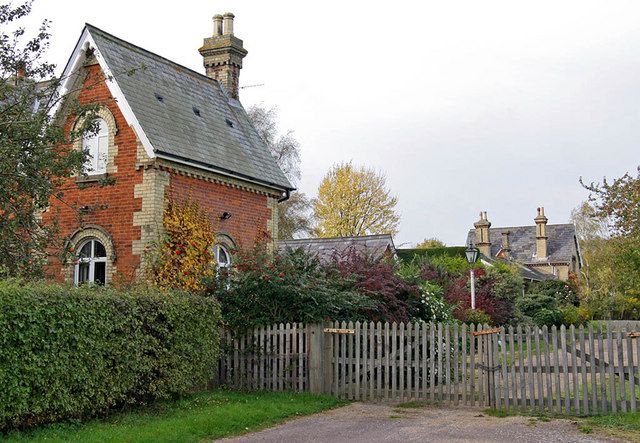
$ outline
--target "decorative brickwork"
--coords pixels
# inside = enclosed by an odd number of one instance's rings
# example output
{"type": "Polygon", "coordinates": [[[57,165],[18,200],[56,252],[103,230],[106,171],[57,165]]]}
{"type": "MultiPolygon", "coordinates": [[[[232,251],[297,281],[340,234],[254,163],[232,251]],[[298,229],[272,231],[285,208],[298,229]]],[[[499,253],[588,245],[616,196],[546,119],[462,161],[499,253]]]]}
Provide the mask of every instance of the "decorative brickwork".
{"type": "MultiPolygon", "coordinates": [[[[143,170],[136,167],[138,141],[135,133],[126,121],[116,102],[113,100],[105,81],[95,82],[102,74],[98,63],[85,68],[88,72],[83,88],[77,96],[81,104],[96,103],[103,104],[99,114],[106,121],[109,128],[109,163],[107,175],[111,184],[96,182],[77,183],[77,177],[66,179],[62,187],[64,194],[61,200],[51,197],[49,209],[41,216],[45,222],[58,221],[60,241],[51,246],[52,259],[46,273],[58,281],[67,280],[71,277],[69,268],[63,262],[63,245],[81,229],[98,226],[111,237],[114,251],[114,259],[109,272],[123,279],[132,279],[140,263],[140,256],[133,254],[132,246],[135,241],[139,241],[141,236],[141,227],[134,225],[134,212],[142,211],[142,199],[134,197],[134,188],[143,182],[143,170]]],[[[77,122],[75,116],[69,116],[64,124],[67,131],[77,122]]],[[[61,149],[74,149],[73,145],[61,149]]]]}

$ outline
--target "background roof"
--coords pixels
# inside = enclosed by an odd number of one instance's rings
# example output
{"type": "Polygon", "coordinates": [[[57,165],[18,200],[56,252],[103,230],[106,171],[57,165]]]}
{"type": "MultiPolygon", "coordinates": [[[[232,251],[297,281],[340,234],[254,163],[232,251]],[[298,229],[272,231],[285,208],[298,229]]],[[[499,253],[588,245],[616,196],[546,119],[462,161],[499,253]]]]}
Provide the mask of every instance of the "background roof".
{"type": "Polygon", "coordinates": [[[321,262],[325,263],[331,261],[334,257],[338,257],[352,251],[365,255],[374,259],[378,259],[383,257],[387,253],[395,254],[395,247],[393,241],[392,236],[387,234],[378,235],[351,237],[317,238],[286,240],[278,241],[277,246],[279,251],[293,250],[302,249],[309,254],[317,256],[321,262]]]}
{"type": "MultiPolygon", "coordinates": [[[[536,250],[535,226],[520,226],[518,227],[502,227],[490,228],[491,256],[495,257],[502,245],[502,237],[501,233],[506,230],[510,231],[509,238],[511,258],[519,262],[526,263],[533,263],[536,261],[534,257],[536,250]]],[[[575,244],[575,228],[573,224],[548,224],[547,229],[548,243],[547,247],[548,261],[555,262],[571,262],[573,249],[575,244]]],[[[468,232],[466,245],[471,241],[475,244],[475,230],[473,229],[468,232]]]]}

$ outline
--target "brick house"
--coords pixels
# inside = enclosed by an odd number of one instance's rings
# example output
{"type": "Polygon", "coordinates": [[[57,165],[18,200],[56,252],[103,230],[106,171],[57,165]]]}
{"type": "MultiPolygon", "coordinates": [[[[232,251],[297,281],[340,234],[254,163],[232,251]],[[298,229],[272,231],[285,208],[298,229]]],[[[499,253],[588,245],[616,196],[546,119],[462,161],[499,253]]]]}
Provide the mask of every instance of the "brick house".
{"type": "Polygon", "coordinates": [[[479,220],[474,223],[474,229],[469,231],[467,235],[467,244],[473,243],[477,246],[483,256],[489,260],[501,259],[515,262],[538,274],[549,275],[564,281],[569,279],[570,274],[578,276],[582,263],[580,251],[574,224],[549,224],[542,207],[537,209],[537,215],[534,219],[535,225],[511,227],[496,227],[492,228],[486,212],[481,212],[479,220]]]}
{"type": "Polygon", "coordinates": [[[107,283],[116,277],[131,280],[140,276],[143,266],[145,247],[161,234],[164,207],[169,199],[180,200],[189,198],[198,202],[207,212],[217,234],[216,256],[221,265],[229,264],[232,248],[250,246],[265,236],[275,238],[277,234],[277,203],[288,197],[292,187],[252,125],[238,98],[239,74],[246,51],[242,41],[233,35],[233,13],[214,16],[214,31],[199,50],[203,58],[206,75],[196,72],[109,34],[90,25],[85,26],[63,73],[62,93],[68,97],[58,111],[64,120],[65,129],[69,130],[79,122],[71,110],[68,98],[77,98],[81,104],[98,103],[98,132],[84,138],[68,148],[87,150],[91,155],[85,166],[85,173],[65,180],[63,200],[52,198],[49,206],[42,216],[45,221],[57,221],[66,245],[66,252],[51,260],[47,270],[51,277],[61,281],[107,283]]]}

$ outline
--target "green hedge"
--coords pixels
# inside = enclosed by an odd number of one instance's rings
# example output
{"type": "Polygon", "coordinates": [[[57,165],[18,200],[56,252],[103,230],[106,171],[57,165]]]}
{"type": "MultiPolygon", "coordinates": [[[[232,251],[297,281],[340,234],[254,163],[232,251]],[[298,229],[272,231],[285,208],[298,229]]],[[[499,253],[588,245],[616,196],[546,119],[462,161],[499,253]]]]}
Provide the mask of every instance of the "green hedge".
{"type": "Polygon", "coordinates": [[[65,419],[80,419],[103,413],[111,408],[143,403],[193,392],[206,386],[211,377],[217,360],[219,340],[220,311],[216,300],[183,294],[159,293],[149,289],[121,290],[98,288],[76,288],[35,283],[27,284],[15,281],[0,282],[0,430],[25,427],[65,419]]]}
{"type": "Polygon", "coordinates": [[[465,251],[467,247],[461,246],[455,246],[451,247],[422,248],[406,249],[397,249],[397,254],[400,259],[404,261],[409,262],[415,258],[413,257],[438,257],[442,256],[451,257],[458,257],[466,259],[465,251]]]}

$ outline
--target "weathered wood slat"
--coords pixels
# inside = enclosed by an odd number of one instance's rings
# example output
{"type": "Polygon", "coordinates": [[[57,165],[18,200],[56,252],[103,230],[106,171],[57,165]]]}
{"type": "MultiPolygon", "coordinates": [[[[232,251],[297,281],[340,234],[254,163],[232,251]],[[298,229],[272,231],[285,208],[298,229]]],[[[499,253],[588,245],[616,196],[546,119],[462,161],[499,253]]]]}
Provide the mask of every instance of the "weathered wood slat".
{"type": "Polygon", "coordinates": [[[362,331],[360,322],[359,321],[355,323],[355,330],[356,332],[354,338],[355,345],[354,347],[355,361],[354,370],[355,368],[354,381],[355,379],[354,388],[354,399],[359,400],[362,398],[361,387],[360,383],[361,369],[361,357],[360,359],[362,342],[361,337],[363,331],[362,331]]]}
{"type": "MultiPolygon", "coordinates": [[[[538,371],[536,375],[537,383],[537,387],[536,394],[537,399],[536,403],[540,411],[544,411],[544,399],[543,376],[542,371],[538,371]]],[[[535,327],[534,331],[534,335],[536,355],[536,367],[542,369],[542,359],[540,342],[540,338],[541,332],[539,327],[535,327]]]]}
{"type": "Polygon", "coordinates": [[[551,374],[551,362],[550,358],[551,346],[548,328],[545,324],[542,328],[542,338],[545,351],[544,354],[544,361],[545,377],[544,377],[546,401],[546,406],[549,412],[552,412],[553,408],[553,404],[552,383],[553,377],[551,374]]]}
{"type": "Polygon", "coordinates": [[[430,373],[429,377],[430,387],[430,399],[432,403],[436,401],[436,367],[435,363],[436,359],[436,351],[435,328],[435,324],[430,322],[429,331],[430,355],[430,373]]]}
{"type": "Polygon", "coordinates": [[[558,333],[556,325],[552,325],[552,336],[553,356],[554,354],[553,362],[554,366],[553,367],[555,374],[555,383],[553,392],[555,396],[556,400],[556,407],[555,409],[558,414],[562,414],[562,390],[560,372],[560,353],[564,352],[564,348],[560,349],[558,339],[558,333]]]}
{"type": "Polygon", "coordinates": [[[579,330],[579,337],[580,349],[583,355],[583,358],[581,358],[581,373],[582,395],[582,410],[583,414],[588,415],[589,413],[589,391],[587,369],[587,358],[585,358],[586,352],[586,347],[584,327],[583,325],[580,325],[579,330]]]}
{"type": "Polygon", "coordinates": [[[624,350],[622,340],[622,334],[619,334],[616,340],[616,345],[618,361],[618,367],[617,373],[622,375],[619,378],[620,388],[621,412],[626,413],[627,411],[627,407],[625,373],[624,356],[623,354],[624,350]]]}
{"type": "Polygon", "coordinates": [[[501,394],[503,407],[508,410],[510,407],[510,395],[509,374],[507,369],[508,349],[506,337],[505,328],[502,328],[500,335],[500,339],[501,347],[500,351],[501,357],[501,366],[502,390],[501,394]]]}
{"type": "Polygon", "coordinates": [[[591,410],[593,414],[597,413],[598,409],[598,395],[596,371],[595,354],[596,350],[594,345],[595,343],[594,339],[593,326],[590,324],[588,327],[588,335],[589,357],[589,362],[591,390],[590,392],[591,402],[591,410]]]}
{"type": "Polygon", "coordinates": [[[600,399],[601,403],[600,412],[606,414],[608,410],[607,389],[606,377],[605,356],[605,350],[604,333],[601,325],[600,325],[597,337],[598,349],[599,362],[597,363],[599,368],[600,378],[600,399]]]}
{"type": "Polygon", "coordinates": [[[607,333],[606,347],[608,352],[608,366],[610,379],[609,380],[609,388],[610,386],[609,395],[609,399],[611,406],[611,411],[614,415],[618,411],[616,391],[615,374],[614,368],[615,364],[614,355],[614,345],[610,329],[607,333]]]}
{"type": "Polygon", "coordinates": [[[426,323],[422,323],[421,333],[422,355],[421,363],[422,375],[422,397],[426,402],[428,393],[428,361],[429,363],[428,354],[428,331],[429,325],[426,323]]]}
{"type": "Polygon", "coordinates": [[[405,396],[406,391],[405,380],[405,369],[406,371],[405,362],[406,354],[405,335],[407,327],[408,327],[410,331],[411,325],[409,324],[405,325],[402,321],[399,325],[399,347],[398,352],[399,356],[398,363],[398,373],[399,377],[398,388],[398,397],[402,400],[405,396]]]}
{"type": "Polygon", "coordinates": [[[443,351],[443,325],[439,322],[437,328],[437,345],[438,349],[437,362],[437,373],[438,395],[438,400],[442,401],[444,393],[443,388],[443,351]]]}
{"type": "MultiPolygon", "coordinates": [[[[627,350],[627,371],[629,376],[630,384],[629,382],[630,390],[630,412],[637,412],[636,388],[635,377],[635,370],[633,348],[633,340],[639,341],[639,339],[626,338],[625,340],[627,345],[626,352],[627,350]]],[[[638,354],[637,358],[640,358],[640,354],[638,354]]]]}

